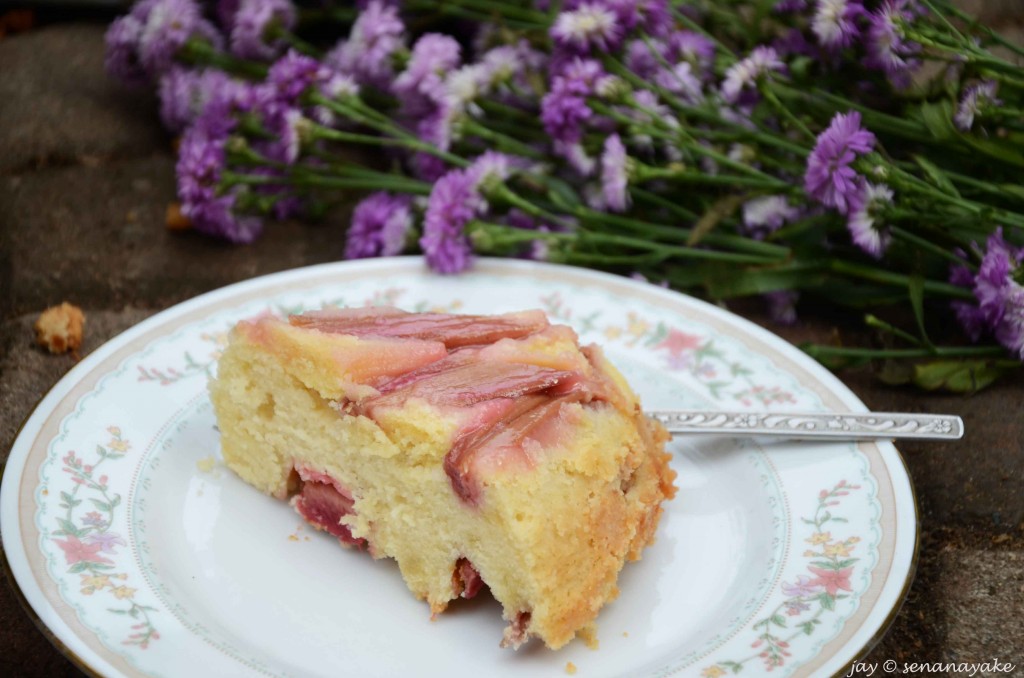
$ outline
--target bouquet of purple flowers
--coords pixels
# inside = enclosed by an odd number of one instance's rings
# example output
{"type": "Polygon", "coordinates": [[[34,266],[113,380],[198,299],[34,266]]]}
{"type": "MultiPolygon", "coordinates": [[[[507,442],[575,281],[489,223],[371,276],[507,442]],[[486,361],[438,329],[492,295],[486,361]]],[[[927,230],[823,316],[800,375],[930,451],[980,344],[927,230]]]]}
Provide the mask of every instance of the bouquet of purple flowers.
{"type": "Polygon", "coordinates": [[[941,0],[362,0],[355,7],[322,0],[305,5],[287,0],[142,0],[108,30],[108,69],[126,82],[158,87],[163,123],[180,138],[177,172],[181,211],[198,231],[240,243],[252,241],[270,220],[318,216],[333,202],[364,192],[347,229],[346,257],[361,258],[421,251],[434,271],[453,275],[470,267],[476,254],[522,257],[600,268],[642,277],[717,300],[763,295],[779,322],[793,321],[800,293],[860,310],[878,338],[873,346],[807,345],[805,350],[832,367],[881,359],[886,380],[966,391],[982,387],[1024,361],[1024,49],[941,0]],[[954,317],[967,341],[937,346],[928,335],[954,317]],[[352,161],[353,144],[380,148],[370,163],[352,161]]]}

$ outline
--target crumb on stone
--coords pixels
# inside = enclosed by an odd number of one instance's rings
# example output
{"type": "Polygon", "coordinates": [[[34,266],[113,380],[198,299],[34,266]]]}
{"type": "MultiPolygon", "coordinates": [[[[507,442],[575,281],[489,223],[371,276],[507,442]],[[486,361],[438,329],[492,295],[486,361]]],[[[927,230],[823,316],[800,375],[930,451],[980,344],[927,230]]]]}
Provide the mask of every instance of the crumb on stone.
{"type": "Polygon", "coordinates": [[[76,352],[82,342],[85,316],[81,309],[64,301],[60,306],[50,307],[41,313],[34,326],[36,334],[36,340],[39,345],[48,349],[50,353],[59,354],[69,351],[76,352]]]}
{"type": "Polygon", "coordinates": [[[208,473],[214,470],[216,463],[216,459],[212,456],[208,456],[197,461],[196,466],[199,471],[206,473],[208,473]]]}
{"type": "Polygon", "coordinates": [[[189,230],[192,226],[190,219],[183,214],[181,208],[180,203],[174,202],[167,205],[165,223],[167,229],[172,230],[189,230]]]}
{"type": "Polygon", "coordinates": [[[566,664],[565,668],[565,672],[570,675],[575,675],[577,672],[577,667],[571,661],[566,664]]]}

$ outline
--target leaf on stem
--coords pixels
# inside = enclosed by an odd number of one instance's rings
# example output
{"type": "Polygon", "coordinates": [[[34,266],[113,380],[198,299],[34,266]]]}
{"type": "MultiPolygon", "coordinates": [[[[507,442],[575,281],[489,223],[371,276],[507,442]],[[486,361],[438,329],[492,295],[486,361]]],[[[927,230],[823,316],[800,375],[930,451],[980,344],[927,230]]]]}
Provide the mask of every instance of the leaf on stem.
{"type": "Polygon", "coordinates": [[[927,390],[945,390],[957,393],[971,393],[981,390],[1009,371],[1020,367],[1020,364],[1011,364],[1006,361],[972,360],[936,360],[915,365],[913,383],[918,386],[927,390]]]}
{"type": "Polygon", "coordinates": [[[925,327],[924,310],[924,278],[921,274],[910,275],[908,283],[908,291],[911,304],[917,324],[920,337],[925,344],[930,347],[935,347],[929,338],[925,327]]]}
{"type": "Polygon", "coordinates": [[[923,171],[928,179],[937,187],[953,196],[961,197],[959,193],[952,182],[940,168],[923,156],[914,154],[913,159],[923,171]]]}
{"type": "Polygon", "coordinates": [[[745,199],[744,196],[734,194],[726,196],[714,202],[695,224],[686,242],[687,246],[695,246],[722,221],[732,215],[745,199]]]}

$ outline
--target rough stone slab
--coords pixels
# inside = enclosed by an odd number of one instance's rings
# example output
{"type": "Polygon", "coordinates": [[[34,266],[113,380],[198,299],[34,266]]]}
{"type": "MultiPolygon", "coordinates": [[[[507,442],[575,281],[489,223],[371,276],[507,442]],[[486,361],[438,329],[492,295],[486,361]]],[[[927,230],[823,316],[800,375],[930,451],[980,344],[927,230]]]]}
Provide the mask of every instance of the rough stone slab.
{"type": "Polygon", "coordinates": [[[151,91],[128,89],[107,76],[103,67],[103,38],[105,27],[101,25],[62,25],[29,32],[0,41],[0,62],[3,72],[0,82],[0,163],[0,174],[43,165],[77,163],[101,157],[148,154],[166,142],[166,135],[152,122],[157,114],[155,98],[151,91]]]}
{"type": "Polygon", "coordinates": [[[162,308],[212,289],[270,272],[343,258],[345,211],[321,224],[269,223],[264,235],[250,246],[233,245],[189,231],[169,231],[165,226],[167,205],[175,200],[174,161],[168,152],[151,156],[90,166],[47,168],[23,175],[0,177],[0,280],[11,293],[0,295],[0,318],[41,311],[44,307],[66,300],[83,307],[119,308],[128,305],[162,308]]]}
{"type": "MultiPolygon", "coordinates": [[[[1024,579],[1024,551],[1020,551],[1020,533],[1010,544],[1014,547],[983,550],[957,545],[961,539],[972,539],[970,534],[947,533],[944,539],[927,544],[922,552],[918,576],[904,607],[887,636],[864,661],[881,663],[890,660],[905,663],[989,662],[994,659],[1016,665],[1017,670],[1009,674],[991,672],[983,675],[1014,675],[1024,668],[1024,579]]],[[[968,675],[963,673],[948,672],[939,675],[968,675]]]]}
{"type": "MultiPolygon", "coordinates": [[[[961,441],[942,442],[904,441],[897,445],[909,468],[926,528],[955,524],[1000,532],[1014,529],[1024,521],[1024,494],[1020,489],[1024,476],[1021,461],[1024,445],[1024,382],[1019,375],[1010,375],[975,395],[925,392],[915,387],[895,387],[882,384],[868,369],[849,369],[837,375],[872,411],[888,411],[957,414],[964,420],[965,436],[961,441]]],[[[758,306],[748,303],[732,305],[734,310],[797,346],[805,342],[835,343],[836,326],[809,313],[794,326],[781,326],[768,320],[758,306]]],[[[846,320],[842,335],[843,343],[870,345],[872,337],[846,320]]]]}
{"type": "MultiPolygon", "coordinates": [[[[0,325],[0,413],[0,461],[5,462],[18,431],[38,402],[61,377],[78,362],[71,354],[54,355],[35,345],[34,323],[37,316],[33,314],[19,317],[0,325]]],[[[132,308],[116,311],[95,310],[85,307],[86,323],[80,357],[84,357],[113,337],[151,315],[152,311],[132,308]]]]}
{"type": "MultiPolygon", "coordinates": [[[[0,442],[0,461],[6,462],[7,456],[19,429],[43,396],[77,361],[70,355],[52,355],[35,346],[33,326],[36,315],[25,315],[3,323],[0,327],[0,442]]],[[[0,585],[0,668],[0,675],[34,677],[65,676],[69,678],[84,675],[50,645],[44,632],[37,631],[29,614],[22,607],[20,597],[9,583],[9,574],[5,572],[0,585]]],[[[131,308],[120,311],[99,311],[85,308],[87,317],[83,345],[79,354],[83,357],[113,337],[149,316],[152,311],[131,308]]]]}

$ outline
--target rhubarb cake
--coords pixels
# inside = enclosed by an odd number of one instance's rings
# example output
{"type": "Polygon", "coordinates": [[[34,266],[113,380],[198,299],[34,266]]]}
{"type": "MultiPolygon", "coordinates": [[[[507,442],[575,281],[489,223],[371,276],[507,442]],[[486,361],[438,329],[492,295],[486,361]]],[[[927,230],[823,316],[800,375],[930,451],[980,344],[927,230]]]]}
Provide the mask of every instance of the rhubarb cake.
{"type": "Polygon", "coordinates": [[[662,426],[643,415],[636,395],[595,345],[581,346],[572,328],[550,323],[541,310],[488,316],[405,312],[392,308],[328,309],[280,319],[269,317],[240,322],[233,330],[210,387],[226,464],[247,483],[292,505],[309,522],[351,546],[365,549],[375,558],[394,557],[409,588],[437,615],[455,599],[472,597],[485,585],[502,605],[507,627],[501,644],[516,647],[534,636],[552,648],[561,647],[593,622],[600,608],[617,595],[616,579],[626,560],[637,560],[654,537],[663,502],[675,493],[662,426]]]}

